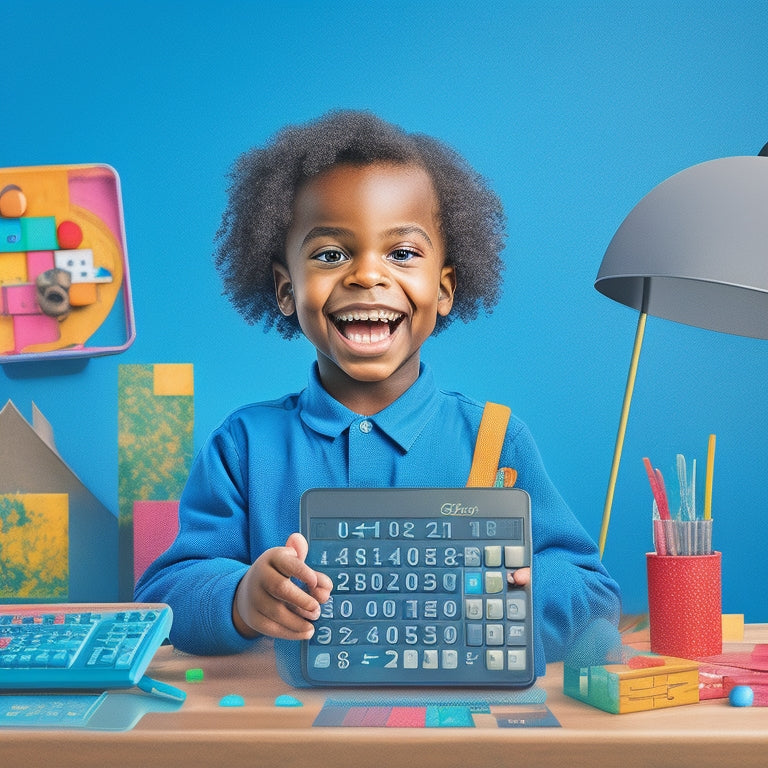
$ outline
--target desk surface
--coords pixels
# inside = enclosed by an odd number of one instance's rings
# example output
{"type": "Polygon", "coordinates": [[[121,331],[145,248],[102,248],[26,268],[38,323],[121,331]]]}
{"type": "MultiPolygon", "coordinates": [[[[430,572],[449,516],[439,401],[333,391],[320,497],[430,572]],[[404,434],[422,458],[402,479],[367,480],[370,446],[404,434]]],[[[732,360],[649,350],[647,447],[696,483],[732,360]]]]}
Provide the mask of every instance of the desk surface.
{"type": "MultiPolygon", "coordinates": [[[[722,699],[666,709],[614,716],[566,697],[562,692],[562,664],[552,664],[538,684],[547,691],[547,704],[562,728],[316,728],[311,725],[329,696],[340,697],[338,690],[290,689],[277,677],[270,643],[263,650],[239,656],[201,658],[181,654],[166,646],[160,649],[149,670],[149,675],[187,690],[187,701],[178,712],[146,714],[133,730],[123,732],[6,730],[0,733],[0,749],[3,765],[99,766],[113,765],[169,768],[173,766],[261,766],[337,768],[449,767],[494,768],[518,763],[526,767],[567,765],[571,768],[681,766],[765,766],[768,759],[768,708],[734,708],[722,699]],[[275,697],[288,692],[303,701],[302,708],[275,707],[275,697]],[[235,693],[245,697],[245,707],[227,708],[218,706],[222,696],[235,693]],[[186,683],[185,671],[199,666],[206,673],[202,682],[186,683]]],[[[744,644],[726,644],[724,651],[747,650],[753,643],[768,642],[768,624],[747,627],[744,644]]]]}

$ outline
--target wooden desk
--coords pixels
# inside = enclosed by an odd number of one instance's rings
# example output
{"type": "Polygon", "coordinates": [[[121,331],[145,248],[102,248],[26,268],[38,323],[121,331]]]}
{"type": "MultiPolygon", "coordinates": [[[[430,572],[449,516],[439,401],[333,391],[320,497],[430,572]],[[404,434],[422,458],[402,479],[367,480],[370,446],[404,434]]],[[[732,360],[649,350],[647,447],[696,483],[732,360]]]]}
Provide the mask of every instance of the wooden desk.
{"type": "MultiPolygon", "coordinates": [[[[724,700],[712,700],[693,705],[624,715],[611,715],[562,695],[562,664],[553,664],[539,683],[548,693],[547,705],[560,722],[562,728],[320,728],[311,726],[327,697],[340,692],[289,689],[277,676],[270,648],[238,657],[192,657],[161,647],[149,671],[152,676],[185,689],[189,697],[179,712],[146,714],[133,730],[121,733],[82,731],[0,731],[0,754],[3,766],[99,767],[115,765],[142,768],[181,766],[313,768],[447,768],[454,766],[485,768],[553,766],[573,768],[625,768],[735,766],[764,768],[768,763],[768,708],[733,708],[724,700]],[[293,694],[305,704],[299,708],[275,707],[275,696],[285,693],[293,694]],[[219,700],[231,692],[242,695],[246,702],[243,708],[220,708],[219,700]],[[186,683],[185,671],[199,666],[206,673],[203,682],[186,683]]],[[[768,624],[748,626],[744,644],[768,642],[768,624]]],[[[736,651],[744,645],[727,644],[724,650],[736,651]]]]}

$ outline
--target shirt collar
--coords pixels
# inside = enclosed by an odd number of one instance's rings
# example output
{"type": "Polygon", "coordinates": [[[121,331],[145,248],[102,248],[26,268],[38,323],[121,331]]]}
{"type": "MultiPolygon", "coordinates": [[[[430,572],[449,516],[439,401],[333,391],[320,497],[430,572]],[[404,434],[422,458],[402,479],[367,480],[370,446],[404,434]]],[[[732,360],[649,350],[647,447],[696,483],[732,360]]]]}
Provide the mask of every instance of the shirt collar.
{"type": "MultiPolygon", "coordinates": [[[[405,451],[410,448],[438,407],[438,393],[431,368],[421,363],[419,377],[403,395],[379,413],[366,417],[405,451]]],[[[315,431],[333,439],[339,436],[363,415],[353,412],[329,395],[322,385],[316,362],[311,369],[307,388],[301,394],[301,418],[306,425],[315,431]]]]}

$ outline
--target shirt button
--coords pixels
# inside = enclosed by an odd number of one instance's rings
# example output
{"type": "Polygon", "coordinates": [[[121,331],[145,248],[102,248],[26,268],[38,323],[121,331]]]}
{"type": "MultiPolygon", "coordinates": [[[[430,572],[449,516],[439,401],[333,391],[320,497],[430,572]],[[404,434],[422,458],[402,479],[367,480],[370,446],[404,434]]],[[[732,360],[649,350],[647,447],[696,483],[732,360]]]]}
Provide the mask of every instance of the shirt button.
{"type": "Polygon", "coordinates": [[[372,422],[368,420],[364,420],[360,422],[359,427],[360,431],[366,434],[370,433],[373,428],[372,422]]]}

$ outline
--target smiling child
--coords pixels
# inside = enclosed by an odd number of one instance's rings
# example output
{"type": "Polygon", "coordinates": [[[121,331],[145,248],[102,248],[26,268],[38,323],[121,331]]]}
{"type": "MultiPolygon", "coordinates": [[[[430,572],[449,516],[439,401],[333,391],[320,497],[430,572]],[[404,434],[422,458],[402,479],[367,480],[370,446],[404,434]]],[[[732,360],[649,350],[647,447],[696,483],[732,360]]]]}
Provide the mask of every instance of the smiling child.
{"type": "MultiPolygon", "coordinates": [[[[135,588],[137,600],[169,602],[175,614],[171,640],[179,649],[195,653],[229,653],[247,649],[262,636],[306,640],[333,586],[328,577],[304,564],[308,544],[297,531],[300,494],[311,487],[460,487],[466,483],[484,403],[439,389],[421,355],[422,343],[457,317],[467,322],[495,305],[501,280],[504,218],[499,200],[460,156],[431,137],[406,133],[368,113],[343,111],[279,132],[268,145],[244,154],[233,168],[229,202],[218,238],[217,263],[228,295],[247,321],[275,327],[287,339],[302,333],[316,347],[317,357],[305,389],[274,401],[251,404],[237,410],[211,435],[196,458],[179,506],[180,530],[175,542],[146,572],[135,588]]],[[[618,587],[602,567],[594,544],[550,482],[528,429],[513,415],[507,428],[500,465],[517,469],[517,484],[531,496],[537,673],[543,673],[544,660],[561,659],[591,620],[619,618],[618,587]]],[[[520,585],[530,581],[530,570],[521,568],[511,577],[520,585]]]]}

